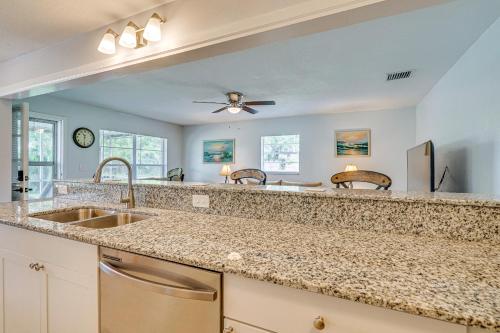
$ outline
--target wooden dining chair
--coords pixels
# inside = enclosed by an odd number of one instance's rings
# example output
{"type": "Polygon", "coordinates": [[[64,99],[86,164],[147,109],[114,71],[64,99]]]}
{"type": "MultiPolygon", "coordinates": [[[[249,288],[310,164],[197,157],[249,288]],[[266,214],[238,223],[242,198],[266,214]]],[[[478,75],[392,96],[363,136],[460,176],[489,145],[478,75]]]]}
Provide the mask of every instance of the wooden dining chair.
{"type": "Polygon", "coordinates": [[[181,168],[176,168],[169,170],[167,174],[167,180],[172,181],[182,181],[184,180],[184,176],[183,169],[181,168]]]}
{"type": "Polygon", "coordinates": [[[257,169],[243,169],[236,171],[231,174],[231,179],[235,181],[235,184],[243,184],[242,179],[254,179],[258,181],[259,181],[259,185],[265,185],[266,183],[267,177],[266,173],[261,170],[257,169]]]}
{"type": "Polygon", "coordinates": [[[384,174],[372,171],[359,170],[357,171],[352,171],[342,172],[335,174],[331,177],[331,182],[336,185],[337,189],[341,187],[353,189],[353,182],[360,182],[369,183],[377,185],[376,190],[383,189],[387,191],[392,184],[391,178],[384,174]]]}

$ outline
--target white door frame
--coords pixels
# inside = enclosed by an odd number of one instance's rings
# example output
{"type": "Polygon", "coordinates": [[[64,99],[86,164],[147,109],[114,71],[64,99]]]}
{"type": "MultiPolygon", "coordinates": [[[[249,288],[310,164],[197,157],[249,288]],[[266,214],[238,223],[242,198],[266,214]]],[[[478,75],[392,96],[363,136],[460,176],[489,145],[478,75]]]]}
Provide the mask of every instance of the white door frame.
{"type": "MultiPolygon", "coordinates": [[[[29,177],[29,103],[21,103],[19,104],[13,104],[11,112],[19,111],[21,115],[21,122],[20,131],[21,135],[20,140],[21,141],[20,148],[20,156],[21,163],[20,167],[23,172],[23,179],[18,180],[18,184],[20,193],[19,199],[25,201],[23,200],[28,200],[28,193],[29,189],[28,185],[29,177]]],[[[10,156],[11,165],[14,156],[14,152],[11,152],[11,158],[10,156]]],[[[11,183],[11,191],[14,191],[13,184],[15,183],[11,183]]],[[[12,175],[12,179],[16,178],[16,174],[12,175]]],[[[10,123],[12,129],[12,125],[13,127],[13,122],[10,123]]],[[[13,197],[13,192],[11,192],[11,196],[13,197]]]]}
{"type": "Polygon", "coordinates": [[[30,111],[30,117],[42,119],[49,120],[57,122],[57,152],[56,150],[57,158],[57,174],[56,179],[63,179],[64,175],[64,138],[66,138],[65,124],[68,118],[65,117],[42,113],[34,111],[30,111]]]}

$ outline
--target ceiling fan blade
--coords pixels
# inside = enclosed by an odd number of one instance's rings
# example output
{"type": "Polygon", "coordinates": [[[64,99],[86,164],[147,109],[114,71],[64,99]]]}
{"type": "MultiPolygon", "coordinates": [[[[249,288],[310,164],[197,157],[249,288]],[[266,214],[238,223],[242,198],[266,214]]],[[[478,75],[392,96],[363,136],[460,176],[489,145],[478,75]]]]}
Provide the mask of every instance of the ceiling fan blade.
{"type": "Polygon", "coordinates": [[[223,111],[227,109],[227,107],[222,107],[224,108],[221,108],[217,110],[212,112],[213,113],[218,113],[223,111]]]}
{"type": "Polygon", "coordinates": [[[248,112],[252,114],[254,114],[258,113],[258,111],[252,108],[248,107],[244,105],[242,108],[243,110],[248,112]]]}
{"type": "Polygon", "coordinates": [[[228,105],[228,103],[217,102],[213,102],[199,101],[193,101],[193,103],[204,104],[213,104],[228,105]]]}
{"type": "Polygon", "coordinates": [[[248,105],[276,105],[276,102],[274,101],[250,101],[243,104],[248,105]]]}

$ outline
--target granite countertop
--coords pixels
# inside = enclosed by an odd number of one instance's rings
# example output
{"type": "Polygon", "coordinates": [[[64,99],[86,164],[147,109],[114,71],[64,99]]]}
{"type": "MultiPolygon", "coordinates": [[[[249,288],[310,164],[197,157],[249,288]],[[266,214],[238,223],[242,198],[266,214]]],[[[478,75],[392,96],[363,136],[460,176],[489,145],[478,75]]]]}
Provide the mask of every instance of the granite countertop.
{"type": "Polygon", "coordinates": [[[469,242],[410,235],[385,234],[336,228],[328,225],[312,225],[262,220],[254,220],[176,211],[140,208],[134,211],[156,214],[154,218],[116,228],[96,230],[41,220],[27,215],[35,212],[78,206],[96,207],[95,203],[85,203],[60,199],[38,202],[0,204],[0,223],[6,224],[89,243],[123,250],[222,272],[238,274],[242,276],[355,301],[455,323],[500,331],[500,246],[485,242],[469,242]],[[231,261],[227,256],[233,252],[241,254],[241,259],[231,261]]]}
{"type": "MultiPolygon", "coordinates": [[[[186,182],[154,180],[137,180],[133,182],[135,187],[147,186],[148,187],[183,187],[189,189],[204,189],[212,191],[220,191],[245,192],[249,191],[269,194],[310,196],[317,197],[327,197],[392,201],[436,203],[440,203],[456,205],[468,205],[490,207],[500,207],[500,197],[481,194],[436,192],[432,193],[417,192],[377,191],[370,189],[340,189],[334,188],[331,184],[320,187],[311,188],[296,186],[254,185],[218,184],[198,182],[186,182]]],[[[66,183],[89,184],[100,185],[94,183],[92,179],[67,179],[63,180],[54,180],[55,183],[66,183]]],[[[105,181],[100,184],[127,185],[126,179],[118,181],[105,181]]]]}

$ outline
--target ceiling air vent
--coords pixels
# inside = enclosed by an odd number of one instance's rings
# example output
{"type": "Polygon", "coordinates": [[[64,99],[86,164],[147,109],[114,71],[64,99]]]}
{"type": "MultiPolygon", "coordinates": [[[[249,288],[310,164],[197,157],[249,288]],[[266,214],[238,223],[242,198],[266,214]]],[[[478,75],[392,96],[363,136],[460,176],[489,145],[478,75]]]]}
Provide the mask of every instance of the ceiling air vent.
{"type": "Polygon", "coordinates": [[[405,79],[410,78],[411,74],[412,76],[412,72],[410,69],[409,71],[405,71],[392,73],[388,73],[387,76],[387,81],[397,80],[401,79],[405,79]]]}

